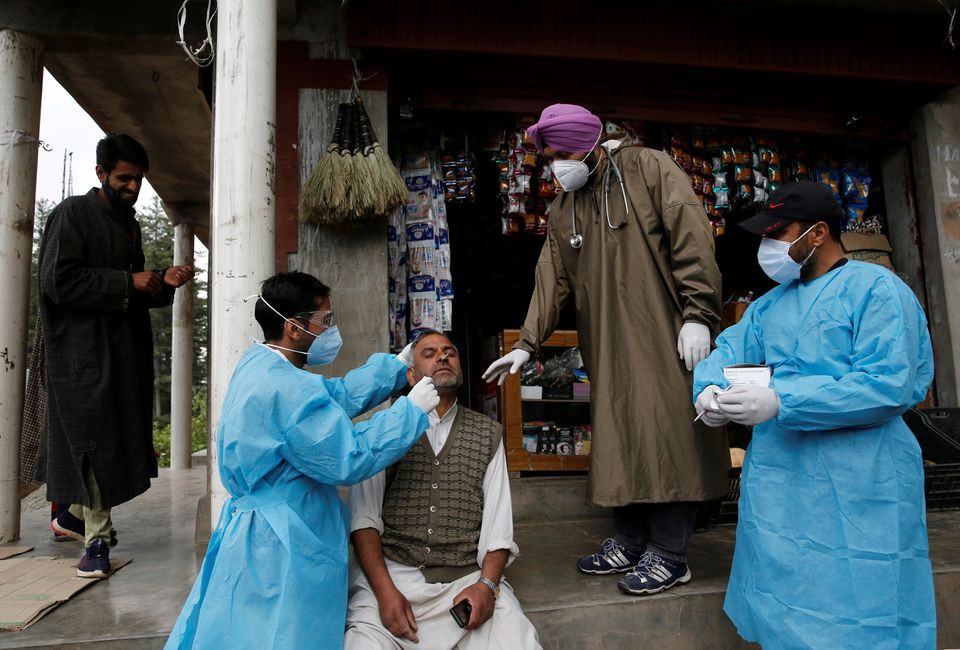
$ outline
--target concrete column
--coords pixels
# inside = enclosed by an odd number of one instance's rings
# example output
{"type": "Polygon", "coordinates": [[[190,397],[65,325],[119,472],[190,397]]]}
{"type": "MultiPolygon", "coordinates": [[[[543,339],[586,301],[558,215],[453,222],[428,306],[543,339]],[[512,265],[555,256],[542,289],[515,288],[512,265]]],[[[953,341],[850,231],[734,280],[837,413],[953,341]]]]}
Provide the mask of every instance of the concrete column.
{"type": "MultiPolygon", "coordinates": [[[[171,469],[189,469],[191,465],[193,362],[194,355],[193,342],[193,316],[194,286],[190,284],[176,291],[173,305],[171,391],[171,469]]],[[[194,265],[194,229],[192,225],[182,223],[175,226],[174,265],[194,265]]]]}
{"type": "Polygon", "coordinates": [[[211,522],[215,525],[227,494],[218,477],[217,428],[228,382],[240,357],[260,331],[253,317],[253,303],[244,303],[243,298],[259,292],[259,284],[275,272],[274,228],[275,224],[275,157],[277,0],[219,0],[217,16],[217,45],[215,82],[210,250],[211,283],[210,288],[210,445],[208,449],[211,522]]]}
{"type": "Polygon", "coordinates": [[[41,42],[32,37],[10,30],[0,30],[0,312],[3,316],[0,320],[0,543],[18,539],[20,531],[19,451],[27,364],[26,345],[29,317],[28,311],[43,69],[41,42]]]}
{"type": "Polygon", "coordinates": [[[926,292],[922,258],[922,244],[918,227],[910,144],[903,144],[890,152],[882,161],[883,194],[890,242],[893,249],[891,255],[892,261],[897,273],[914,292],[925,309],[926,307],[926,292]]]}
{"type": "Polygon", "coordinates": [[[936,396],[939,407],[960,407],[960,387],[957,382],[960,377],[960,86],[917,111],[911,120],[912,148],[916,186],[918,223],[926,282],[927,313],[931,328],[936,366],[936,396]]]}

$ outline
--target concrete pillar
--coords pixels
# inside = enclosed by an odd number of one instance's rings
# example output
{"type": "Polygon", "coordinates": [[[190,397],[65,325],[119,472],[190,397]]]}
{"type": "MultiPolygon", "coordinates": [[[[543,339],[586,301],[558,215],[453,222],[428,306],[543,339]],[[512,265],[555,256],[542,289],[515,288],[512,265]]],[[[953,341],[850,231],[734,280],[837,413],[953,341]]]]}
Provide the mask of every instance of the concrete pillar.
{"type": "Polygon", "coordinates": [[[227,494],[219,479],[216,433],[225,393],[234,368],[253,337],[261,335],[253,316],[253,304],[242,302],[245,297],[259,292],[259,284],[275,272],[275,191],[274,187],[276,96],[277,0],[219,0],[217,15],[217,52],[216,56],[210,233],[210,435],[208,448],[211,522],[215,525],[227,494]]]}
{"type": "Polygon", "coordinates": [[[949,407],[960,406],[960,269],[960,86],[917,111],[911,119],[912,147],[916,187],[918,223],[926,282],[927,313],[931,328],[936,366],[936,397],[938,406],[949,407]]]}
{"type": "Polygon", "coordinates": [[[891,255],[892,261],[898,275],[914,291],[922,305],[926,308],[926,298],[925,277],[923,271],[922,250],[917,218],[911,154],[909,144],[903,144],[890,152],[882,161],[883,195],[887,220],[889,240],[893,249],[891,255]]]}
{"type": "Polygon", "coordinates": [[[43,48],[41,42],[32,37],[10,30],[0,30],[0,315],[0,408],[0,543],[18,539],[20,530],[19,451],[27,364],[26,343],[29,318],[33,315],[28,313],[43,68],[42,63],[43,48]]]}
{"type": "MultiPolygon", "coordinates": [[[[194,357],[193,340],[193,314],[194,288],[192,284],[178,290],[175,294],[172,319],[171,420],[171,469],[189,469],[191,465],[193,362],[194,357]]],[[[174,265],[194,265],[194,229],[192,225],[182,223],[175,226],[174,265]]]]}

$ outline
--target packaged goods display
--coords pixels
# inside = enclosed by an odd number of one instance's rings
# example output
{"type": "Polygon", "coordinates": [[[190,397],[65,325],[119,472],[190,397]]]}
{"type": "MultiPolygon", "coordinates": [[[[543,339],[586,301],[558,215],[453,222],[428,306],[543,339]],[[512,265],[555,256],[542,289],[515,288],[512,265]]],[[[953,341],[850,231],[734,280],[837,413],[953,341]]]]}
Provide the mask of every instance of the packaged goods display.
{"type": "MultiPolygon", "coordinates": [[[[787,181],[815,181],[828,185],[847,215],[844,231],[880,234],[882,219],[879,206],[870,203],[872,177],[867,163],[850,154],[838,156],[822,147],[812,147],[800,137],[762,133],[740,133],[719,129],[678,127],[661,132],[662,148],[690,178],[691,186],[701,203],[717,237],[726,233],[728,219],[736,213],[739,221],[753,213],[768,201],[771,193],[787,181]]],[[[834,144],[832,149],[843,149],[834,144]]]]}
{"type": "Polygon", "coordinates": [[[524,450],[532,454],[542,454],[584,456],[589,455],[591,444],[591,428],[590,424],[574,425],[566,425],[543,421],[524,422],[522,440],[524,450]]]}
{"type": "Polygon", "coordinates": [[[474,155],[465,153],[445,154],[441,157],[440,165],[443,179],[444,199],[447,203],[476,202],[476,160],[474,155]]]}
{"type": "MultiPolygon", "coordinates": [[[[391,349],[401,350],[411,337],[426,329],[448,331],[453,329],[452,301],[454,297],[449,232],[445,202],[448,190],[443,161],[428,153],[406,157],[403,173],[408,192],[406,206],[392,213],[388,221],[388,295],[391,349]]],[[[463,189],[463,201],[471,200],[476,182],[458,176],[454,182],[463,189]]],[[[454,159],[454,174],[466,173],[466,159],[454,159]]]]}
{"type": "Polygon", "coordinates": [[[525,135],[521,128],[506,134],[494,158],[494,162],[498,171],[498,183],[501,202],[501,230],[503,234],[530,232],[542,235],[546,233],[547,217],[549,206],[558,191],[554,182],[550,165],[538,155],[535,145],[525,135]]]}

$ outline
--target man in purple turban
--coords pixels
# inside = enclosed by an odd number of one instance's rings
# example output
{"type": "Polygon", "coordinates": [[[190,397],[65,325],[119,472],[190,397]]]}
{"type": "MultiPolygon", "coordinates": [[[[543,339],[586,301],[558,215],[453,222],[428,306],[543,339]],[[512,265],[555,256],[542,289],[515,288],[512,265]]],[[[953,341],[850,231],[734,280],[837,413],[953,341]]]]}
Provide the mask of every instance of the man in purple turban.
{"type": "Polygon", "coordinates": [[[686,556],[699,501],[724,497],[728,488],[729,453],[724,433],[698,422],[690,400],[693,367],[710,353],[711,332],[721,320],[721,280],[709,221],[684,172],[663,152],[611,141],[600,144],[602,124],[598,117],[579,105],[552,104],[526,132],[550,163],[563,192],[553,202],[546,240],[537,265],[535,287],[521,335],[513,350],[490,366],[483,377],[502,381],[508,373],[516,373],[540,348],[556,327],[561,309],[572,299],[575,305],[581,355],[591,382],[593,436],[588,495],[593,504],[614,508],[615,536],[604,541],[596,553],[579,559],[577,568],[585,574],[627,574],[617,583],[622,592],[639,595],[656,593],[692,579],[686,556]]]}

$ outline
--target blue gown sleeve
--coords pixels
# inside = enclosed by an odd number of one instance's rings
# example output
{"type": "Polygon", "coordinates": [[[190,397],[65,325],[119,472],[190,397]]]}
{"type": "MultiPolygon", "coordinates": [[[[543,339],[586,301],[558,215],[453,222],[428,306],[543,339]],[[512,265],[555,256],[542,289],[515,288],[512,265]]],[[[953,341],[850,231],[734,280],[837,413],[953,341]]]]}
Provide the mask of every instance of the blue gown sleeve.
{"type": "Polygon", "coordinates": [[[365,364],[349,372],[342,378],[323,378],[330,397],[352,418],[366,412],[384,401],[394,393],[407,385],[406,374],[407,366],[392,354],[374,353],[365,364]]]}
{"type": "Polygon", "coordinates": [[[298,471],[323,483],[337,485],[348,485],[367,479],[400,459],[429,426],[428,416],[405,397],[398,399],[390,408],[375,414],[371,419],[354,425],[349,416],[323,389],[314,391],[290,416],[283,433],[284,439],[281,455],[298,471]]]}
{"type": "Polygon", "coordinates": [[[781,427],[796,431],[820,431],[879,425],[898,416],[911,406],[922,401],[932,380],[933,368],[932,348],[924,315],[916,299],[905,286],[899,290],[892,277],[882,277],[862,291],[864,298],[859,304],[853,318],[853,338],[849,372],[836,379],[832,375],[797,373],[779,378],[774,373],[773,386],[780,398],[781,408],[776,421],[781,427]]]}
{"type": "Polygon", "coordinates": [[[694,373],[693,400],[708,386],[713,385],[725,388],[730,384],[723,375],[724,366],[746,363],[759,364],[766,362],[758,324],[758,302],[753,302],[747,309],[739,322],[723,331],[716,339],[716,349],[703,361],[696,366],[694,373]]]}

